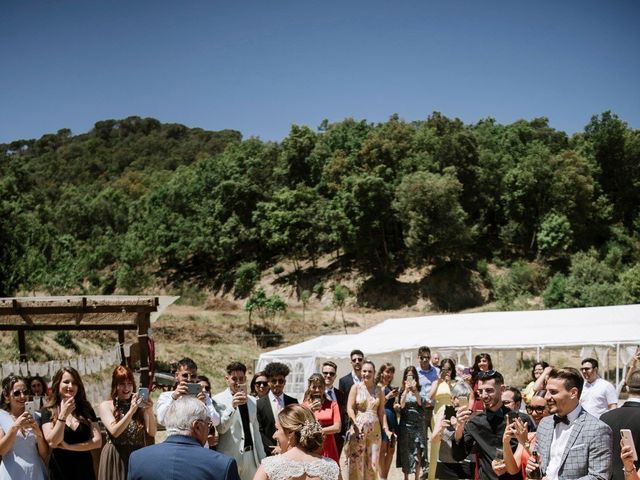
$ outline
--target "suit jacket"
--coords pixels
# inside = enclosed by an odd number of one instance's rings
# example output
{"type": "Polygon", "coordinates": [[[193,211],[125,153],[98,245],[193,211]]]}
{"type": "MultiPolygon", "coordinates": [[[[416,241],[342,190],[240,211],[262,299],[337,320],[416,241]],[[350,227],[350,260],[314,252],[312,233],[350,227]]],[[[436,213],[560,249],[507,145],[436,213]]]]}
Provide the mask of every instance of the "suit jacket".
{"type": "MultiPolygon", "coordinates": [[[[244,447],[244,432],[240,412],[232,407],[232,395],[230,390],[226,389],[213,397],[221,418],[220,424],[216,427],[219,435],[217,450],[232,457],[241,465],[240,459],[242,455],[244,447]]],[[[256,402],[254,398],[249,395],[247,403],[253,446],[253,453],[256,469],[259,465],[264,456],[264,449],[261,438],[257,415],[256,402]]]]}
{"type": "MultiPolygon", "coordinates": [[[[348,397],[348,393],[346,396],[339,388],[332,387],[333,391],[339,408],[341,420],[341,426],[342,424],[340,435],[343,436],[345,435],[348,428],[348,417],[346,407],[348,397]]],[[[336,442],[340,444],[339,449],[341,445],[338,438],[339,435],[336,435],[336,442]]]]}
{"type": "MultiPolygon", "coordinates": [[[[271,447],[276,445],[276,441],[272,438],[276,430],[275,425],[275,419],[271,405],[271,400],[268,394],[257,401],[257,416],[265,455],[268,456],[272,455],[272,451],[271,447]]],[[[283,394],[284,406],[286,406],[298,402],[296,398],[283,394]]]]}
{"type": "Polygon", "coordinates": [[[345,398],[344,401],[345,407],[347,401],[350,390],[354,383],[353,379],[352,372],[350,372],[344,376],[339,379],[339,384],[338,389],[343,393],[345,398]]]}
{"type": "Polygon", "coordinates": [[[227,455],[205,448],[193,437],[180,435],[170,435],[164,442],[133,451],[129,459],[128,480],[153,480],[157,479],[170,480],[239,480],[236,461],[227,455]]]}
{"type": "MultiPolygon", "coordinates": [[[[607,425],[590,414],[582,408],[574,423],[562,457],[559,473],[559,477],[566,480],[573,479],[606,480],[611,479],[612,451],[611,429],[607,425]]],[[[536,437],[536,443],[540,458],[542,471],[546,472],[550,457],[550,449],[555,426],[553,416],[549,416],[542,419],[538,426],[536,437]]]]}
{"type": "MultiPolygon", "coordinates": [[[[620,443],[621,436],[620,429],[630,429],[636,448],[640,448],[640,402],[632,401],[627,401],[622,406],[608,411],[601,415],[600,420],[609,425],[612,431],[613,480],[624,480],[623,465],[620,455],[621,448],[620,443]]],[[[636,469],[640,466],[640,462],[636,462],[636,469]]]]}

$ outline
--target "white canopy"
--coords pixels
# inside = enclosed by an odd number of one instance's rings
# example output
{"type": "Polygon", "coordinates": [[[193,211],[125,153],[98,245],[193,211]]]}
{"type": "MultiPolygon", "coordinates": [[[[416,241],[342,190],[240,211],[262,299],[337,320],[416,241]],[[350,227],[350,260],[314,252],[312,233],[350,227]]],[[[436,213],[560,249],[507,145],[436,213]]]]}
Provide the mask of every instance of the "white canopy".
{"type": "Polygon", "coordinates": [[[326,336],[261,355],[258,365],[263,365],[287,352],[287,361],[291,366],[305,358],[305,377],[318,370],[323,360],[330,359],[338,363],[340,371],[349,371],[348,358],[352,349],[359,348],[375,361],[390,361],[401,368],[414,362],[418,347],[427,345],[441,353],[471,363],[473,351],[488,350],[515,350],[572,347],[592,347],[598,350],[616,348],[616,383],[619,383],[619,367],[627,365],[640,341],[640,304],[620,306],[528,311],[492,312],[452,314],[390,319],[356,335],[326,336]]]}

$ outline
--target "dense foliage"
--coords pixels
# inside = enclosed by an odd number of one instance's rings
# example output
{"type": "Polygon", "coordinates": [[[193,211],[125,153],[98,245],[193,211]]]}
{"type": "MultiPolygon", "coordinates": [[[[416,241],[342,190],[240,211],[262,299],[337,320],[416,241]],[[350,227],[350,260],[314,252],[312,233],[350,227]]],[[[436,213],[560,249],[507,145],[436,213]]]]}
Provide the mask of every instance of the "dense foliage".
{"type": "Polygon", "coordinates": [[[51,292],[134,293],[160,286],[193,285],[231,290],[241,297],[249,295],[261,271],[283,258],[291,259],[298,274],[304,262],[315,264],[320,256],[329,254],[370,279],[394,279],[409,267],[433,266],[434,273],[455,264],[455,272],[478,270],[505,309],[519,304],[521,297],[543,293],[547,306],[570,306],[640,301],[639,269],[640,201],[640,133],[610,112],[593,117],[582,133],[571,136],[551,128],[545,118],[502,125],[489,118],[470,126],[435,112],[424,121],[406,122],[394,116],[381,125],[349,119],[331,124],[325,121],[317,131],[295,124],[282,143],[245,139],[236,131],[211,132],[136,117],[98,122],[88,134],[73,136],[67,128],[35,140],[20,140],[0,146],[0,295],[42,290],[51,292]],[[486,264],[504,265],[503,273],[492,280],[486,264]]]}

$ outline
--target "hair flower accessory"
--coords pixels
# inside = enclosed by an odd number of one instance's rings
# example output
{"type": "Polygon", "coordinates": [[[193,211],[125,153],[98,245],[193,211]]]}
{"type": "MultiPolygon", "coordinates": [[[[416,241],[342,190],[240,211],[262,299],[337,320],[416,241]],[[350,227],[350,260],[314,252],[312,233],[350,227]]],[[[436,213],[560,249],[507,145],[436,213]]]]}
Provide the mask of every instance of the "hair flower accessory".
{"type": "Polygon", "coordinates": [[[315,420],[311,421],[312,420],[308,420],[304,422],[304,423],[300,431],[301,441],[314,436],[318,434],[322,434],[322,428],[319,423],[315,420]]]}

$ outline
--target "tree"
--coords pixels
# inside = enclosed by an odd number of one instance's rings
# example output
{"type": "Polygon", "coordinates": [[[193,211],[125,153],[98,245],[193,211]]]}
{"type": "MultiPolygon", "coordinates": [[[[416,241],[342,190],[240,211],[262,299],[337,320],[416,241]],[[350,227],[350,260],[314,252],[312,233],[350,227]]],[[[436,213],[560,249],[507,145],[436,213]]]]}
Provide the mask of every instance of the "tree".
{"type": "Polygon", "coordinates": [[[456,178],[452,169],[447,169],[443,175],[424,172],[418,172],[405,176],[396,191],[396,198],[393,205],[398,217],[404,228],[404,242],[412,259],[418,264],[462,257],[472,237],[465,223],[467,216],[460,203],[459,199],[462,192],[462,185],[456,178]]]}
{"type": "Polygon", "coordinates": [[[343,323],[345,334],[347,334],[347,327],[344,315],[344,308],[346,301],[349,296],[349,290],[345,287],[337,283],[334,287],[333,292],[332,303],[336,309],[334,312],[334,321],[335,323],[338,310],[340,311],[343,323]]]}

